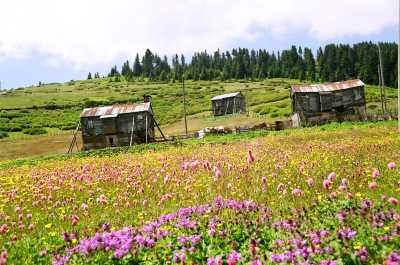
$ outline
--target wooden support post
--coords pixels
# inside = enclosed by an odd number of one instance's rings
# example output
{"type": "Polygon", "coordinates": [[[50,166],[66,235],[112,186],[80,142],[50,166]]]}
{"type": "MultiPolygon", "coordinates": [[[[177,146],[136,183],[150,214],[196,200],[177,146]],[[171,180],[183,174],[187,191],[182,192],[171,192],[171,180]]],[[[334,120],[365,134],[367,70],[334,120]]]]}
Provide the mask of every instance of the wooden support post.
{"type": "Polygon", "coordinates": [[[152,115],[152,117],[153,121],[158,129],[164,140],[167,140],[163,133],[158,124],[154,118],[152,115]]]}
{"type": "Polygon", "coordinates": [[[130,146],[132,146],[133,140],[134,123],[135,114],[133,112],[132,116],[133,114],[132,121],[131,131],[130,140],[130,146]]]}
{"type": "Polygon", "coordinates": [[[381,52],[380,45],[378,42],[378,51],[379,57],[380,73],[382,89],[383,93],[384,111],[384,116],[388,115],[387,114],[387,110],[386,95],[384,79],[383,68],[383,62],[381,52]]]}
{"type": "Polygon", "coordinates": [[[384,115],[385,114],[384,103],[383,90],[381,82],[381,76],[380,67],[378,64],[378,78],[380,91],[381,101],[382,114],[384,115]]]}
{"type": "Polygon", "coordinates": [[[146,113],[145,124],[146,133],[145,134],[145,142],[148,143],[148,113],[146,113]]]}
{"type": "Polygon", "coordinates": [[[74,132],[73,137],[72,139],[68,150],[67,153],[71,153],[74,147],[75,144],[78,150],[78,147],[76,141],[77,133],[79,130],[80,126],[80,122],[79,122],[74,132]]]}
{"type": "Polygon", "coordinates": [[[184,81],[184,74],[182,74],[182,86],[183,100],[184,114],[185,130],[186,135],[188,135],[187,121],[187,117],[186,102],[185,88],[184,81]]]}

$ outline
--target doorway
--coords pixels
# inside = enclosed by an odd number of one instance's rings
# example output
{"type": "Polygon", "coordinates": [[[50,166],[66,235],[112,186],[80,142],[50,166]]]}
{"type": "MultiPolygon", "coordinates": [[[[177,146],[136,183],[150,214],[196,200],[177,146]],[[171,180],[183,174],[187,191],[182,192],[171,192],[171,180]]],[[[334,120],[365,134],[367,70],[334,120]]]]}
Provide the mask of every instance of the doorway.
{"type": "Polygon", "coordinates": [[[114,147],[118,145],[116,144],[118,144],[116,135],[109,135],[111,136],[106,136],[106,145],[109,147],[114,147]]]}

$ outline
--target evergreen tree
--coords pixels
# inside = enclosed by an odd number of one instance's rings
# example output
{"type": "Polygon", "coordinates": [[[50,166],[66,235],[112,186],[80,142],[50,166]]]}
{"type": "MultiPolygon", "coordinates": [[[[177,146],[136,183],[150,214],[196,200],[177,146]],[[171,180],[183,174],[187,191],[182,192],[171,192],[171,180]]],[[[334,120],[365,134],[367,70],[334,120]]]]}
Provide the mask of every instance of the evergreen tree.
{"type": "Polygon", "coordinates": [[[132,75],[132,69],[130,67],[128,59],[122,66],[121,71],[121,75],[125,77],[126,78],[130,78],[132,75]]]}
{"type": "Polygon", "coordinates": [[[142,72],[144,77],[147,77],[152,78],[153,76],[154,65],[153,64],[154,56],[152,52],[148,49],[145,52],[145,54],[142,59],[142,72]]]}
{"type": "Polygon", "coordinates": [[[137,76],[135,77],[141,76],[143,72],[142,71],[142,67],[140,61],[139,56],[137,53],[135,59],[133,66],[132,72],[133,76],[137,76]]]}
{"type": "Polygon", "coordinates": [[[92,78],[91,72],[89,72],[87,78],[87,80],[91,80],[92,78]]]}

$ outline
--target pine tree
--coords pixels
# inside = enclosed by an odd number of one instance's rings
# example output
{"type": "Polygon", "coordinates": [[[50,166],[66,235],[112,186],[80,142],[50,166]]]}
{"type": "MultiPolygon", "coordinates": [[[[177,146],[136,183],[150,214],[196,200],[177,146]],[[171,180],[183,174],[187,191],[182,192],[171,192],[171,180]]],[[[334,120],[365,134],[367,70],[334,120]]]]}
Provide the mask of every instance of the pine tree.
{"type": "Polygon", "coordinates": [[[148,49],[145,52],[145,54],[142,59],[142,66],[143,76],[146,77],[152,78],[153,76],[153,72],[154,68],[153,64],[154,56],[152,52],[148,49]]]}
{"type": "Polygon", "coordinates": [[[87,80],[91,80],[92,78],[91,72],[89,72],[87,78],[87,80]]]}
{"type": "Polygon", "coordinates": [[[132,72],[133,76],[134,76],[138,77],[142,75],[142,67],[140,61],[139,56],[137,53],[135,59],[133,66],[132,72]]]}
{"type": "Polygon", "coordinates": [[[128,59],[122,66],[121,71],[121,75],[125,77],[126,78],[130,78],[132,74],[132,71],[129,64],[129,63],[128,59]]]}

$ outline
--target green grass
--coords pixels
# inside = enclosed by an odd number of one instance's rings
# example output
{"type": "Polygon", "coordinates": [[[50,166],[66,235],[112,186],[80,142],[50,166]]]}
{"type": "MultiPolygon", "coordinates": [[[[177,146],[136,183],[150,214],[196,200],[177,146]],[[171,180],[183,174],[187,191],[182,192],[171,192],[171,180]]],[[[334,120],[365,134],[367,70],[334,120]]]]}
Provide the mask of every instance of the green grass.
{"type": "MultiPolygon", "coordinates": [[[[141,102],[144,94],[150,94],[157,121],[162,125],[168,125],[181,120],[183,116],[181,83],[162,83],[137,81],[133,82],[122,81],[113,83],[109,78],[98,79],[79,81],[72,81],[61,84],[55,83],[38,87],[31,87],[15,89],[0,97],[0,131],[18,132],[28,128],[57,128],[61,130],[70,130],[74,129],[79,119],[79,115],[83,107],[98,105],[107,105],[111,104],[141,102]]],[[[289,91],[290,85],[301,83],[297,80],[283,79],[268,79],[252,82],[244,80],[219,82],[220,81],[186,81],[188,111],[189,117],[195,117],[200,115],[207,116],[211,107],[210,100],[215,95],[237,91],[241,91],[246,96],[247,110],[256,115],[261,115],[267,120],[285,119],[291,114],[289,91]]],[[[370,112],[380,112],[380,102],[379,87],[366,85],[366,96],[370,112]]],[[[390,108],[395,109],[396,89],[388,88],[387,93],[390,108]]]]}
{"type": "Polygon", "coordinates": [[[372,129],[383,130],[383,128],[388,128],[395,130],[396,121],[380,121],[378,122],[344,122],[340,123],[336,122],[319,126],[299,129],[290,129],[282,131],[250,131],[246,133],[236,134],[210,134],[201,139],[196,139],[178,140],[170,142],[155,143],[141,144],[130,147],[117,147],[86,151],[69,154],[64,154],[36,156],[29,158],[15,159],[7,161],[0,161],[0,169],[10,168],[29,165],[36,165],[46,161],[63,161],[74,158],[97,157],[110,157],[122,154],[132,154],[150,151],[160,151],[178,147],[189,147],[196,148],[199,146],[209,144],[227,144],[239,141],[244,141],[266,136],[288,136],[298,134],[298,130],[311,134],[314,132],[331,131],[344,131],[356,129],[372,129]]]}

